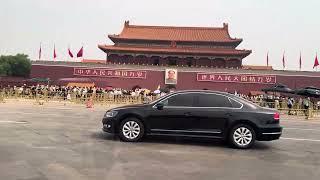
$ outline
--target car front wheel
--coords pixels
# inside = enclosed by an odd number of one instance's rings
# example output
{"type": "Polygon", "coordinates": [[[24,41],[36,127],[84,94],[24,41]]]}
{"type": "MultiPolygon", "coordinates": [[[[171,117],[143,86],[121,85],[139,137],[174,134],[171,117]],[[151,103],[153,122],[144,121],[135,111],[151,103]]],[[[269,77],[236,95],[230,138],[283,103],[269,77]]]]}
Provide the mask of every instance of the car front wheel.
{"type": "Polygon", "coordinates": [[[255,139],[256,138],[255,133],[252,127],[248,125],[244,124],[240,124],[233,127],[230,133],[230,137],[229,138],[231,145],[233,145],[235,148],[244,149],[250,148],[254,143],[255,139]]]}
{"type": "Polygon", "coordinates": [[[119,136],[121,140],[128,142],[136,142],[140,140],[143,137],[144,133],[144,127],[140,120],[135,118],[127,118],[121,122],[119,129],[119,136]]]}

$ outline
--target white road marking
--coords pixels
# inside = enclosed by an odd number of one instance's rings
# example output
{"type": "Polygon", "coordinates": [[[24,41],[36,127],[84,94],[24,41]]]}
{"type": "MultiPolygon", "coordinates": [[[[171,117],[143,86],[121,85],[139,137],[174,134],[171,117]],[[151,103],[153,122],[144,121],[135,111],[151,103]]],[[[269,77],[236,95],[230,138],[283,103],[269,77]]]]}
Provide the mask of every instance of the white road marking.
{"type": "Polygon", "coordinates": [[[288,130],[286,129],[292,130],[296,130],[309,131],[320,131],[320,129],[310,129],[300,128],[296,128],[284,127],[284,130],[288,130]]]}
{"type": "Polygon", "coordinates": [[[316,142],[320,142],[320,140],[316,139],[311,139],[297,138],[286,138],[282,137],[279,139],[283,140],[287,140],[300,141],[305,141],[316,142]]]}
{"type": "Polygon", "coordinates": [[[318,120],[281,120],[280,123],[282,122],[289,123],[294,123],[309,124],[320,124],[320,121],[318,120]]]}
{"type": "MultiPolygon", "coordinates": [[[[41,110],[45,111],[46,110],[77,110],[76,108],[72,108],[60,107],[42,107],[40,108],[36,109],[38,108],[30,109],[32,108],[24,109],[24,111],[31,111],[29,110],[37,111],[41,110]]],[[[0,112],[7,113],[11,113],[7,111],[2,111],[0,112]]],[[[13,109],[16,110],[18,109],[13,109]]],[[[85,109],[84,107],[83,109],[85,109]]]]}
{"type": "Polygon", "coordinates": [[[56,114],[51,113],[39,112],[33,112],[35,113],[27,112],[18,112],[20,113],[14,112],[6,112],[1,114],[3,115],[1,116],[5,116],[6,114],[8,115],[15,114],[24,115],[28,115],[43,116],[56,116],[60,115],[58,113],[56,114]]]}
{"type": "Polygon", "coordinates": [[[31,113],[25,112],[1,112],[2,115],[7,114],[13,114],[26,115],[31,115],[36,113],[33,113],[29,112],[31,113]]]}
{"type": "Polygon", "coordinates": [[[39,116],[55,117],[60,116],[67,117],[71,118],[80,117],[83,115],[81,114],[73,114],[67,115],[56,113],[41,111],[37,111],[39,112],[32,112],[34,113],[30,112],[5,112],[1,113],[3,112],[0,113],[4,118],[7,115],[15,114],[24,115],[33,115],[38,117],[39,116]]]}
{"type": "Polygon", "coordinates": [[[0,121],[0,123],[7,123],[20,124],[25,124],[29,122],[24,121],[0,121]]]}

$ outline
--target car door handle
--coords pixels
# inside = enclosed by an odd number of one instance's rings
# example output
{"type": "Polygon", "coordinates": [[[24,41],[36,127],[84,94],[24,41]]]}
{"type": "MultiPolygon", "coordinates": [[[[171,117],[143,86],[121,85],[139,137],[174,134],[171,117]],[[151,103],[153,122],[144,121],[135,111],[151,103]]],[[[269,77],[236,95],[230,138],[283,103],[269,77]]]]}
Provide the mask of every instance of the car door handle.
{"type": "Polygon", "coordinates": [[[230,113],[225,113],[226,116],[232,116],[232,114],[230,113]]]}
{"type": "Polygon", "coordinates": [[[187,112],[183,114],[188,117],[188,116],[192,116],[192,113],[191,112],[187,112]]]}

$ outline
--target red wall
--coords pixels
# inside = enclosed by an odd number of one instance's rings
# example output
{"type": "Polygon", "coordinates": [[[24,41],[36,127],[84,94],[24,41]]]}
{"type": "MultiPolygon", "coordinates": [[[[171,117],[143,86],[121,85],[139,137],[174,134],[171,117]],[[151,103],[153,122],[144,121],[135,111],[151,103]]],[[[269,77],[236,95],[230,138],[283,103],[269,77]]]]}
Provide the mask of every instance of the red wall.
{"type": "MultiPolygon", "coordinates": [[[[238,83],[227,83],[207,82],[203,82],[197,81],[197,72],[178,72],[178,84],[176,85],[177,89],[207,89],[232,92],[236,90],[238,92],[247,94],[251,91],[259,91],[263,88],[270,87],[271,85],[260,84],[238,83]]],[[[149,70],[151,71],[147,71],[147,79],[136,79],[114,78],[109,77],[107,78],[93,78],[97,86],[101,87],[110,86],[123,88],[130,89],[136,85],[153,90],[156,89],[159,84],[164,88],[164,71],[153,71],[149,70]]],[[[69,66],[55,66],[33,65],[31,73],[31,78],[39,77],[44,78],[49,78],[53,80],[57,80],[60,78],[65,78],[78,77],[73,75],[73,67],[69,66]]],[[[309,86],[313,86],[320,87],[320,77],[294,76],[289,76],[277,75],[277,83],[282,83],[293,89],[303,87],[309,86]]]]}
{"type": "Polygon", "coordinates": [[[0,75],[0,88],[3,87],[5,87],[9,85],[12,86],[21,86],[27,82],[25,81],[29,78],[19,77],[1,77],[0,75]]]}

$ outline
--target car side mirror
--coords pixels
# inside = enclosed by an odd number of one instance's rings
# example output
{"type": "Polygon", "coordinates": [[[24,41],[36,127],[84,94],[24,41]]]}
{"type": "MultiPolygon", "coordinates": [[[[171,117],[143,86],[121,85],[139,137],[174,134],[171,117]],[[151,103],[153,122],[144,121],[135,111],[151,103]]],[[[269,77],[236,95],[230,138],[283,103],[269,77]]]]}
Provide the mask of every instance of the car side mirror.
{"type": "Polygon", "coordinates": [[[162,103],[158,103],[157,105],[156,103],[156,107],[158,110],[162,110],[164,106],[164,104],[162,103]]]}

